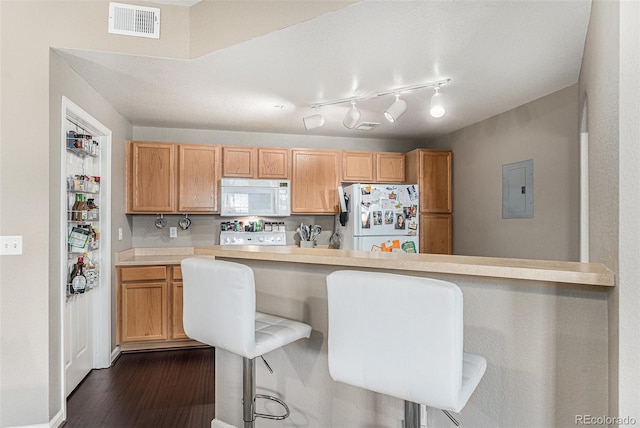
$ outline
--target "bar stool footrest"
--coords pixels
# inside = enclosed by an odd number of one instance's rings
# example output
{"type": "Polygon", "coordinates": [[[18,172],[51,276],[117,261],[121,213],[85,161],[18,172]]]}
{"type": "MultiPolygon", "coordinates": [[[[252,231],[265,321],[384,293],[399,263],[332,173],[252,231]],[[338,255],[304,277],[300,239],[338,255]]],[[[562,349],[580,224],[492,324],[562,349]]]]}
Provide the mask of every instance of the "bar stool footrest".
{"type": "Polygon", "coordinates": [[[283,420],[290,416],[290,412],[289,408],[286,403],[282,400],[272,396],[261,394],[256,394],[255,397],[257,399],[259,398],[273,401],[281,405],[285,409],[286,413],[283,415],[272,415],[255,412],[254,414],[256,418],[260,417],[261,418],[275,420],[283,420]]]}

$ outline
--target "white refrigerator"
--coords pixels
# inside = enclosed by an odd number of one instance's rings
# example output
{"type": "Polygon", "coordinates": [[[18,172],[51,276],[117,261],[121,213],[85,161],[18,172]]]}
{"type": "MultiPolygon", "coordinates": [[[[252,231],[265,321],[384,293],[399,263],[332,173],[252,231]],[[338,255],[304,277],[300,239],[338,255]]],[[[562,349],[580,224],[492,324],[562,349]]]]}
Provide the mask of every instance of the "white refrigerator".
{"type": "Polygon", "coordinates": [[[419,249],[419,204],[418,184],[354,184],[344,188],[345,199],[348,199],[347,207],[348,217],[344,232],[344,249],[372,251],[417,253],[419,249]]]}

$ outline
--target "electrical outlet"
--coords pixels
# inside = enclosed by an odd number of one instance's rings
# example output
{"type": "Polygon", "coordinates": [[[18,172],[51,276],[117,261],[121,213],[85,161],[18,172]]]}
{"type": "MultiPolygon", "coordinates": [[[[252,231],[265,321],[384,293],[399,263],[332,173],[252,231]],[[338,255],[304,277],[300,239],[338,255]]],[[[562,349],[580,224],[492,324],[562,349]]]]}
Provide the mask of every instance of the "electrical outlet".
{"type": "Polygon", "coordinates": [[[120,242],[123,238],[123,230],[120,226],[120,228],[118,228],[118,239],[120,242]]]}
{"type": "Polygon", "coordinates": [[[0,255],[22,255],[22,236],[0,236],[0,255]]]}
{"type": "Polygon", "coordinates": [[[169,229],[170,235],[169,233],[170,238],[177,238],[177,227],[170,227],[169,229]]]}

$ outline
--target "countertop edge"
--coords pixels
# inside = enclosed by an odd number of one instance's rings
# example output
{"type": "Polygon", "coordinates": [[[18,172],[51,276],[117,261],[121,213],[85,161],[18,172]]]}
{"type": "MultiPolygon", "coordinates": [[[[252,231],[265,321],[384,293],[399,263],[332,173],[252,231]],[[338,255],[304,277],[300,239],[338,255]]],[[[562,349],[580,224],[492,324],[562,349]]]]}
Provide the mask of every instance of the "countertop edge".
{"type": "Polygon", "coordinates": [[[615,286],[615,274],[602,264],[520,259],[510,259],[422,254],[394,254],[382,256],[378,253],[374,256],[369,252],[338,250],[305,249],[294,247],[287,251],[266,249],[258,247],[236,247],[212,246],[196,248],[195,255],[205,255],[230,258],[352,267],[359,267],[459,275],[463,275],[573,284],[592,286],[596,289],[601,288],[605,290],[615,286]]]}
{"type": "Polygon", "coordinates": [[[161,264],[179,264],[183,258],[194,256],[208,256],[240,259],[364,268],[372,268],[416,272],[499,278],[580,285],[596,291],[607,291],[615,286],[615,274],[601,263],[586,263],[538,260],[425,254],[381,253],[348,250],[306,249],[293,246],[279,247],[231,246],[218,246],[171,249],[130,249],[116,254],[115,266],[145,266],[161,264]]]}

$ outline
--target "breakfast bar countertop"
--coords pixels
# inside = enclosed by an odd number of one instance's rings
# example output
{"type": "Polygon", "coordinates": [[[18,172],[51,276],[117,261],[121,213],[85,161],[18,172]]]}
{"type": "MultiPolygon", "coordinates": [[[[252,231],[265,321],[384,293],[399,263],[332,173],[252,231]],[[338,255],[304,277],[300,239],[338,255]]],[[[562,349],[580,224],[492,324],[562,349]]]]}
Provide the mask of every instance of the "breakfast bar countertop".
{"type": "Polygon", "coordinates": [[[591,286],[595,290],[605,291],[615,285],[615,274],[601,263],[585,263],[558,261],[450,255],[426,254],[389,253],[319,248],[308,249],[295,246],[224,246],[216,245],[207,247],[147,248],[134,248],[116,254],[116,266],[139,266],[161,264],[179,264],[182,259],[195,255],[239,259],[338,266],[357,268],[374,268],[400,271],[489,277],[526,280],[591,286]]]}
{"type": "Polygon", "coordinates": [[[212,246],[195,248],[194,254],[228,258],[340,266],[358,268],[374,268],[412,272],[448,274],[517,279],[594,286],[602,292],[615,285],[614,273],[603,264],[521,259],[429,254],[388,253],[350,250],[340,250],[320,248],[308,249],[295,246],[271,247],[241,246],[212,246]]]}

